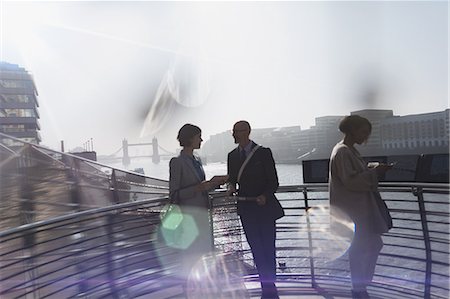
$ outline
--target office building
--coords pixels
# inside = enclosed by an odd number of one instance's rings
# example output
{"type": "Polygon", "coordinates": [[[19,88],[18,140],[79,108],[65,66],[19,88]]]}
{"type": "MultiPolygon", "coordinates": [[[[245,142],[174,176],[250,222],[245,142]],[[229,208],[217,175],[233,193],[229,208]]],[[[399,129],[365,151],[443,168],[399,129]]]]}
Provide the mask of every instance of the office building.
{"type": "Polygon", "coordinates": [[[381,126],[381,145],[384,150],[394,151],[403,150],[415,150],[422,149],[422,150],[434,148],[435,150],[448,148],[449,144],[449,108],[443,111],[394,117],[384,120],[381,126]]]}
{"type": "Polygon", "coordinates": [[[364,109],[366,110],[353,111],[350,115],[358,115],[367,118],[371,123],[372,127],[372,131],[370,137],[367,142],[364,146],[359,148],[361,154],[371,155],[375,155],[379,154],[380,150],[382,147],[382,142],[381,127],[384,122],[388,119],[393,117],[393,110],[373,109],[364,109]]]}
{"type": "MultiPolygon", "coordinates": [[[[31,143],[39,144],[41,140],[39,132],[40,129],[38,108],[37,91],[32,76],[23,68],[17,65],[4,62],[0,62],[0,132],[4,133],[31,143]]],[[[2,138],[2,143],[10,147],[14,147],[21,146],[21,143],[8,138],[2,138]]]]}

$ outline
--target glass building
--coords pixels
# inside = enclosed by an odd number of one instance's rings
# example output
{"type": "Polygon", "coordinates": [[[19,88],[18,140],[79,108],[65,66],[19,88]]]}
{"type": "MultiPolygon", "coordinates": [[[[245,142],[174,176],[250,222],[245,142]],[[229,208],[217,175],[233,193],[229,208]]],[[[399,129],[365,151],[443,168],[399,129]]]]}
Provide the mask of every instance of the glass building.
{"type": "MultiPolygon", "coordinates": [[[[25,141],[37,144],[41,141],[41,137],[39,133],[40,128],[38,108],[37,92],[32,75],[28,73],[25,69],[17,65],[4,62],[0,62],[0,132],[7,134],[25,141]]],[[[2,138],[2,143],[11,147],[21,146],[18,142],[8,138],[2,138]]]]}

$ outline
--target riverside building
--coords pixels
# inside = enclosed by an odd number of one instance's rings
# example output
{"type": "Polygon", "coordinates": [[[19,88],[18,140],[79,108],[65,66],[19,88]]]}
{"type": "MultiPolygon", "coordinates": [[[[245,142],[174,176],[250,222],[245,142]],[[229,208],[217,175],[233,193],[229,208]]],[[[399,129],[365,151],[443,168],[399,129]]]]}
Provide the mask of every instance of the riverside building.
{"type": "Polygon", "coordinates": [[[396,151],[403,150],[413,151],[414,150],[422,150],[427,152],[431,149],[444,151],[448,152],[449,142],[449,109],[445,109],[447,110],[436,112],[392,117],[383,121],[381,128],[381,145],[384,150],[396,151]]]}
{"type": "MultiPolygon", "coordinates": [[[[0,62],[0,132],[4,133],[28,142],[39,144],[41,140],[39,132],[40,129],[38,107],[39,106],[37,98],[38,94],[34,82],[33,77],[23,68],[17,65],[4,62],[0,62]]],[[[2,138],[2,143],[11,147],[16,147],[22,145],[11,139],[6,138],[2,138]]]]}
{"type": "MultiPolygon", "coordinates": [[[[379,109],[365,109],[351,112],[352,115],[356,114],[368,118],[372,125],[372,132],[367,143],[357,148],[363,156],[413,155],[422,154],[444,154],[449,152],[449,109],[442,111],[402,116],[394,115],[393,110],[379,109]]],[[[315,124],[308,129],[302,130],[298,126],[275,128],[252,129],[251,138],[257,142],[272,149],[275,160],[279,163],[298,163],[302,160],[328,159],[335,144],[343,138],[343,134],[337,129],[344,116],[334,115],[336,116],[323,116],[315,118],[315,124]]],[[[224,161],[228,152],[235,146],[230,132],[224,132],[211,136],[202,148],[202,152],[211,162],[224,161]]]]}

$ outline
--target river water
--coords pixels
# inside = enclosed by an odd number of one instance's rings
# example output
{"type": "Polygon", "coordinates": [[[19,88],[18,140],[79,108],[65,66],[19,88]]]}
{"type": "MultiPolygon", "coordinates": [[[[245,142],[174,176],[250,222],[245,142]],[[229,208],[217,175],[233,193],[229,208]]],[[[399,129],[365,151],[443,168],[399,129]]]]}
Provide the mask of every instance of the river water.
{"type": "MultiPolygon", "coordinates": [[[[147,158],[142,158],[140,159],[132,159],[131,163],[128,169],[133,170],[136,168],[143,168],[146,176],[167,180],[169,179],[169,160],[162,160],[157,164],[152,163],[151,159],[147,158]]],[[[303,182],[302,164],[276,164],[280,185],[287,185],[302,184],[303,182]]],[[[227,167],[226,163],[210,163],[204,166],[206,177],[208,179],[215,175],[222,175],[227,173],[227,167]]],[[[123,168],[122,164],[115,164],[111,167],[123,168]]]]}

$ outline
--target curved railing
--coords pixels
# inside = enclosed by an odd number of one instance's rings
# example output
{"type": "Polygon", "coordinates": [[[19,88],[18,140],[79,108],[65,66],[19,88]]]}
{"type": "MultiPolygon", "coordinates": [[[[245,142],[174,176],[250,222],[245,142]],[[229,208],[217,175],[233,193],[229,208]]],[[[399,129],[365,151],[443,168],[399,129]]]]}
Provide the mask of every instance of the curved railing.
{"type": "MultiPolygon", "coordinates": [[[[55,296],[55,298],[85,297],[120,296],[126,294],[133,280],[145,280],[149,273],[137,276],[139,272],[128,272],[127,267],[133,269],[135,265],[146,266],[141,272],[152,271],[151,277],[163,277],[170,267],[163,267],[154,252],[160,248],[154,244],[156,233],[152,235],[158,225],[161,202],[158,198],[139,202],[124,203],[103,208],[98,208],[66,215],[14,228],[0,233],[2,270],[0,294],[2,298],[20,298],[27,295],[32,295],[36,298],[45,298],[55,296]]],[[[163,253],[167,257],[174,254],[168,248],[164,248],[163,253]]]]}
{"type": "MultiPolygon", "coordinates": [[[[166,202],[166,196],[150,199],[118,204],[74,213],[9,229],[0,233],[2,275],[0,281],[2,298],[20,298],[27,295],[36,298],[69,298],[73,297],[104,298],[112,296],[118,298],[135,298],[141,296],[148,298],[167,298],[181,294],[180,281],[177,277],[177,252],[158,240],[159,213],[166,202]]],[[[384,298],[448,298],[449,263],[448,214],[448,185],[426,184],[382,184],[381,190],[394,218],[394,228],[384,236],[385,245],[377,264],[374,288],[384,298]]],[[[329,234],[329,220],[327,214],[327,188],[322,184],[305,185],[280,187],[278,195],[287,215],[277,225],[278,280],[281,286],[285,283],[291,283],[286,293],[292,293],[292,282],[304,286],[295,290],[300,293],[313,291],[343,294],[350,288],[345,246],[336,254],[333,244],[337,241],[329,234]]],[[[220,192],[215,194],[215,203],[213,211],[215,249],[249,271],[248,282],[256,279],[251,275],[253,262],[235,211],[235,203],[224,198],[220,192]]],[[[228,271],[243,271],[238,267],[228,271]]],[[[257,294],[258,290],[250,290],[250,294],[257,294]]]]}
{"type": "MultiPolygon", "coordinates": [[[[0,146],[0,298],[174,298],[185,292],[178,274],[180,250],[168,246],[160,234],[161,212],[167,204],[168,182],[103,165],[89,160],[28,144],[15,152],[0,146]]],[[[393,216],[394,228],[383,236],[384,246],[378,261],[373,285],[368,292],[382,298],[449,298],[449,185],[412,183],[380,183],[380,190],[393,216]]],[[[281,186],[276,193],[287,215],[277,222],[277,283],[281,294],[296,295],[349,296],[350,284],[347,255],[349,239],[336,237],[330,230],[327,184],[304,184],[295,186],[281,186]]],[[[236,212],[234,201],[219,191],[211,195],[213,199],[212,217],[215,255],[204,258],[199,281],[194,281],[199,289],[222,293],[222,298],[242,298],[259,294],[252,257],[236,212]]],[[[195,289],[190,298],[197,298],[195,289]]]]}
{"type": "MultiPolygon", "coordinates": [[[[394,183],[381,183],[380,189],[393,217],[394,228],[383,236],[384,246],[378,261],[374,280],[379,288],[386,290],[393,289],[397,295],[403,292],[417,298],[448,298],[449,291],[449,186],[444,184],[394,183]]],[[[277,195],[285,209],[286,215],[277,223],[277,255],[280,277],[285,277],[308,280],[307,286],[316,289],[319,285],[345,281],[350,289],[348,263],[346,251],[349,241],[337,238],[330,232],[330,225],[327,184],[306,184],[298,186],[283,186],[279,188],[277,195]]],[[[244,260],[251,264],[251,256],[247,246],[243,243],[244,260]]],[[[226,252],[227,243],[225,240],[224,244],[226,252]]]]}

